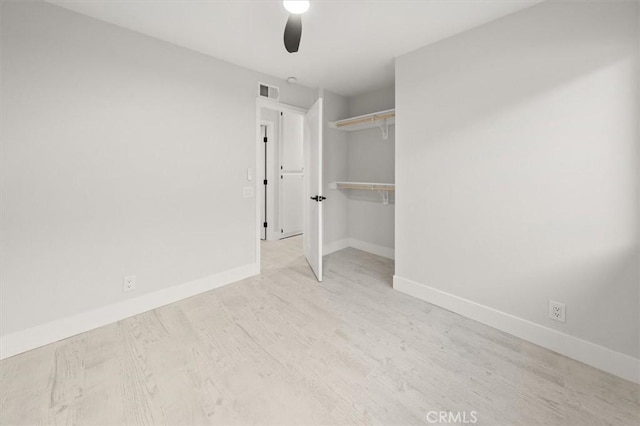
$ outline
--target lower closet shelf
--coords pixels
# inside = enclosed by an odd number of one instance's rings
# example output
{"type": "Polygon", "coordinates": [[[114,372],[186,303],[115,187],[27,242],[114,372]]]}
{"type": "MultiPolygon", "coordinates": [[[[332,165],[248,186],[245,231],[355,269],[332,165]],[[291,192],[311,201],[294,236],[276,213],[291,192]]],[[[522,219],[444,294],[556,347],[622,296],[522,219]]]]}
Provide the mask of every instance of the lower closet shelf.
{"type": "Polygon", "coordinates": [[[383,204],[388,205],[389,203],[389,193],[395,190],[395,184],[391,183],[358,182],[334,182],[329,184],[329,189],[352,189],[365,190],[378,191],[381,195],[383,204]]]}

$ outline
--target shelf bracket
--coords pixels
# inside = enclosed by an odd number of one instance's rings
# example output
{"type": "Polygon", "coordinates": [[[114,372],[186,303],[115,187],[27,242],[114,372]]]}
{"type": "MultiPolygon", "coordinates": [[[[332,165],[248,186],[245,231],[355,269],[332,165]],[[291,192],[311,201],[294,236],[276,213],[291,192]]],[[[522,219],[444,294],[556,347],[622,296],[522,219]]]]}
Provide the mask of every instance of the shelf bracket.
{"type": "Polygon", "coordinates": [[[383,205],[389,205],[389,191],[384,190],[380,190],[378,191],[382,198],[382,201],[383,205]]]}
{"type": "Polygon", "coordinates": [[[388,138],[388,123],[386,118],[385,118],[379,127],[382,133],[382,138],[385,140],[389,139],[388,138]]]}

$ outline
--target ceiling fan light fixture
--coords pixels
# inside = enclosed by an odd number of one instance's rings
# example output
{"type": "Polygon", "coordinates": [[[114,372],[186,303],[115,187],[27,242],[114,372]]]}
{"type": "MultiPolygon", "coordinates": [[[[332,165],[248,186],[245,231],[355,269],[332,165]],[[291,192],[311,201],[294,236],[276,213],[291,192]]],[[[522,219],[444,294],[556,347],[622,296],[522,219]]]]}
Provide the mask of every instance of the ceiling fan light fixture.
{"type": "Polygon", "coordinates": [[[284,0],[283,3],[284,8],[290,13],[296,15],[305,13],[310,7],[310,2],[307,0],[289,0],[291,1],[284,0]]]}

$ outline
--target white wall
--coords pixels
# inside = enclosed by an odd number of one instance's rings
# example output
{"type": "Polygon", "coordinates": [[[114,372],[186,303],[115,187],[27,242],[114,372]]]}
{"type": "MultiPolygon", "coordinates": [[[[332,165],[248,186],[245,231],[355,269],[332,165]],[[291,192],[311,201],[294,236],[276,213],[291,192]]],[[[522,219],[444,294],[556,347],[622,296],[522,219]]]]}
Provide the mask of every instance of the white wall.
{"type": "Polygon", "coordinates": [[[255,263],[256,199],[242,197],[243,186],[257,184],[246,180],[247,168],[256,166],[255,115],[258,79],[281,87],[281,102],[308,108],[317,96],[316,91],[297,86],[47,4],[32,2],[2,2],[2,129],[1,214],[2,218],[1,329],[2,336],[202,278],[255,263]],[[137,274],[137,292],[122,293],[122,277],[137,274]]]}
{"type": "MultiPolygon", "coordinates": [[[[351,245],[364,249],[372,250],[388,257],[393,257],[394,237],[394,194],[391,194],[391,201],[389,205],[382,204],[380,194],[370,191],[350,190],[346,192],[348,196],[349,237],[352,241],[351,245]]],[[[383,140],[381,130],[377,128],[363,130],[348,133],[348,181],[354,181],[395,183],[395,126],[391,125],[388,138],[383,140]]],[[[352,117],[383,110],[395,108],[395,86],[388,87],[349,98],[348,116],[352,117]]]]}
{"type": "Polygon", "coordinates": [[[638,244],[639,193],[638,66],[639,39],[637,3],[548,2],[400,57],[396,63],[397,140],[396,279],[424,295],[439,295],[455,311],[452,296],[470,311],[484,306],[506,314],[504,324],[522,319],[521,327],[538,325],[541,343],[567,353],[573,349],[561,348],[567,342],[588,342],[590,350],[608,355],[602,361],[615,371],[615,359],[625,360],[629,377],[638,377],[631,361],[640,355],[638,244]],[[549,299],[567,303],[567,321],[564,325],[546,318],[549,299]],[[565,336],[557,344],[549,341],[552,336],[565,336]]]}

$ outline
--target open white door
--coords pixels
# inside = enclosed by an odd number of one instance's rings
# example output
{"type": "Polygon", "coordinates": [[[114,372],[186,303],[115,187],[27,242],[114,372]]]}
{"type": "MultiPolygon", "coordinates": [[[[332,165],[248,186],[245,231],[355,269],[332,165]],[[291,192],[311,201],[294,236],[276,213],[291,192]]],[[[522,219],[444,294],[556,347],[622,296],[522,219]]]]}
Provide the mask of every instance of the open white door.
{"type": "Polygon", "coordinates": [[[305,117],[304,130],[305,175],[304,202],[304,230],[303,235],[305,256],[318,280],[322,282],[322,249],[323,243],[322,232],[322,201],[326,198],[322,196],[323,191],[322,176],[322,98],[319,98],[314,105],[310,108],[305,117]]]}

